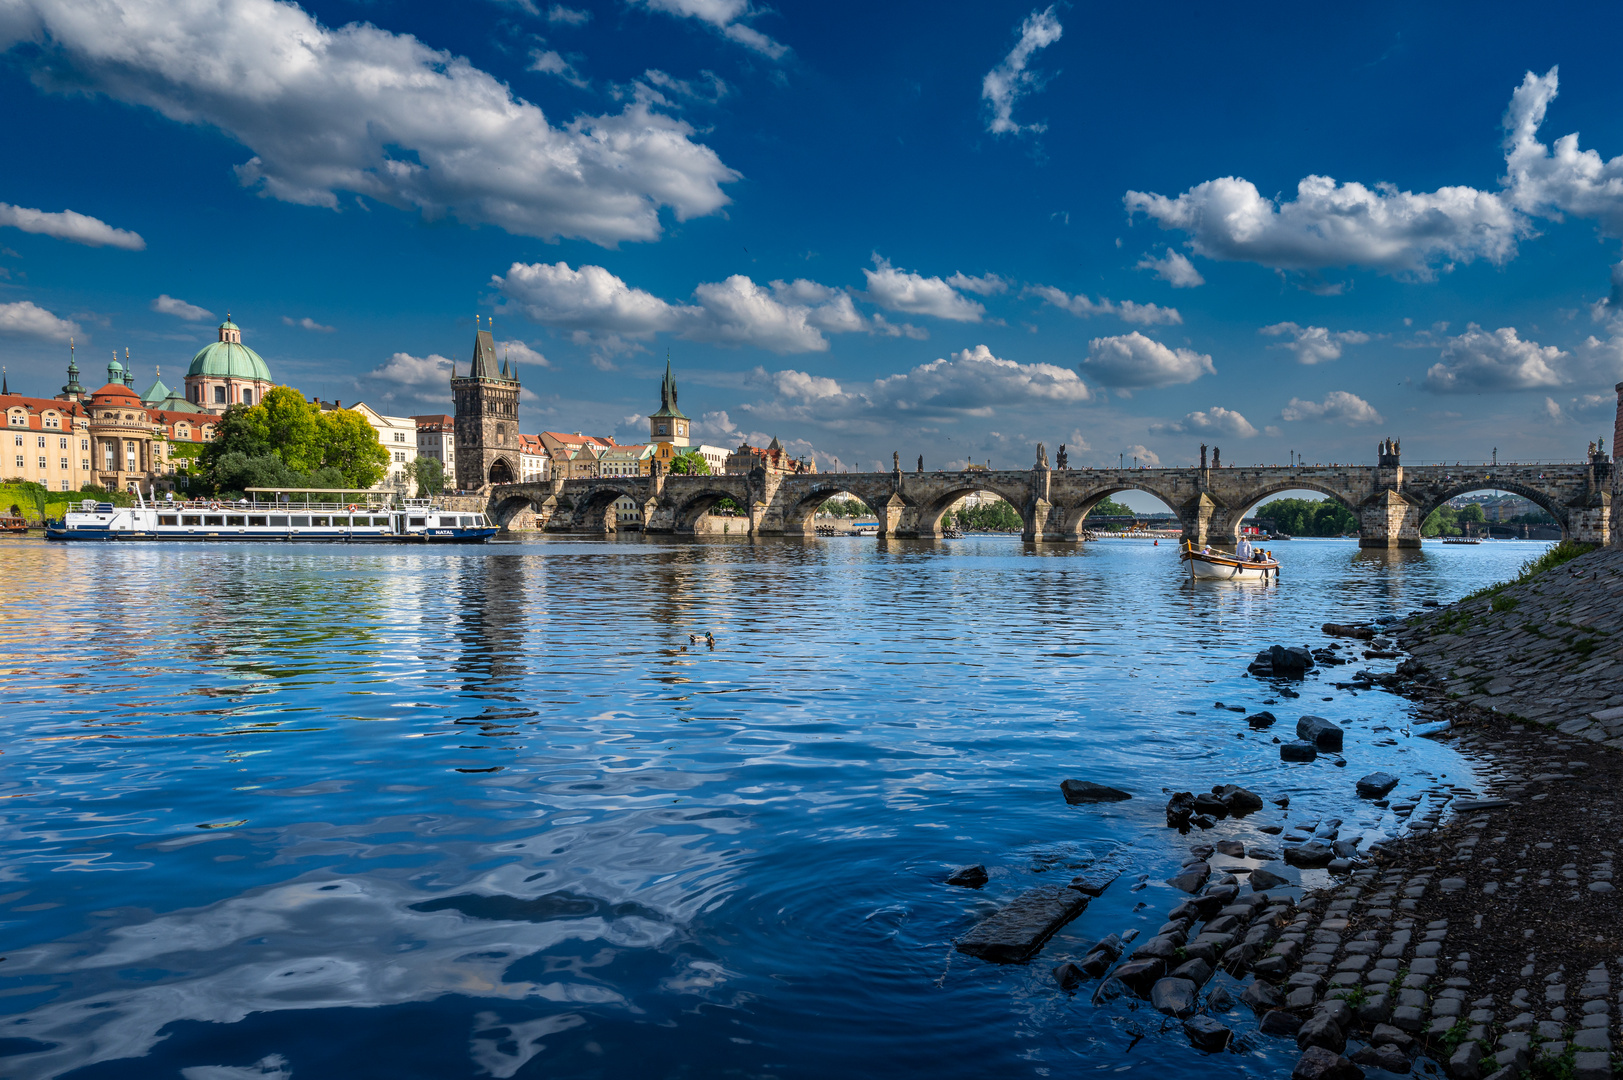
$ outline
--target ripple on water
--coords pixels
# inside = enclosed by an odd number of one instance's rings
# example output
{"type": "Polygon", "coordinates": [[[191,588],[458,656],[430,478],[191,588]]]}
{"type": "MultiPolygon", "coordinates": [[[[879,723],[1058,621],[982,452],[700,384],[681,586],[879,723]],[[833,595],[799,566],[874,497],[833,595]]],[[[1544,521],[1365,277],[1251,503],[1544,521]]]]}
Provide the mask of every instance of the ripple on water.
{"type": "MultiPolygon", "coordinates": [[[[1272,739],[1214,701],[1257,709],[1268,689],[1241,674],[1260,645],[1314,641],[1318,624],[1388,615],[1504,577],[1540,546],[1508,543],[1390,555],[1333,542],[1291,544],[1279,587],[1189,587],[1170,547],[1124,542],[1040,548],[997,537],[941,544],[860,542],[552,542],[462,551],[82,546],[0,541],[10,603],[0,608],[1,900],[12,945],[0,978],[0,1071],[21,1077],[473,1076],[674,1074],[696,1062],[746,1075],[1019,1075],[1090,1069],[1185,1072],[1199,1066],[1180,1034],[1132,1010],[1059,993],[1046,970],[1109,931],[1152,929],[1179,896],[1163,883],[1191,842],[1164,828],[1163,792],[1234,781],[1292,802],[1201,836],[1279,843],[1256,828],[1338,816],[1371,839],[1400,823],[1351,794],[1356,777],[1383,767],[1407,778],[1403,791],[1471,779],[1449,748],[1395,734],[1407,713],[1392,697],[1313,688],[1272,707],[1284,735],[1306,711],[1347,728],[1346,763],[1283,764],[1272,739]],[[1110,859],[1132,870],[1027,966],[990,966],[955,953],[954,938],[1010,896],[1110,859]],[[1069,774],[1132,790],[1131,802],[1070,808],[1056,787],[1069,774]],[[992,878],[980,891],[943,885],[952,867],[983,861],[992,878]]],[[[1222,1067],[1260,1076],[1278,1068],[1285,1049],[1265,1042],[1222,1067]]]]}

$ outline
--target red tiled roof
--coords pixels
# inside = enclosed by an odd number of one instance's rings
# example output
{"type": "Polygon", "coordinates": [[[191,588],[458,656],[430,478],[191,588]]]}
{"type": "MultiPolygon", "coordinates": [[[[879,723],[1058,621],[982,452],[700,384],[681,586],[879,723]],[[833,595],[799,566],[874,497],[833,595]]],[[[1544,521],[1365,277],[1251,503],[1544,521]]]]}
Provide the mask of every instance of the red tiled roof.
{"type": "MultiPolygon", "coordinates": [[[[18,394],[0,395],[0,412],[6,412],[19,405],[29,410],[29,430],[43,430],[41,413],[52,409],[67,417],[84,416],[84,408],[80,403],[56,399],[45,399],[30,397],[18,394]]],[[[0,418],[0,430],[6,426],[6,421],[0,418]]]]}

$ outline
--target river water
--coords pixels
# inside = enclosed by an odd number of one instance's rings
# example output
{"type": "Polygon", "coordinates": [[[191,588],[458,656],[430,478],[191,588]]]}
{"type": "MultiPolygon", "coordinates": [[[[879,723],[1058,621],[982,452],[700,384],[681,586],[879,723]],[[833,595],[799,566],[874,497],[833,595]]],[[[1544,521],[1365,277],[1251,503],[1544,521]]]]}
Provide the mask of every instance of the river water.
{"type": "Polygon", "coordinates": [[[1396,823],[1352,794],[1354,779],[1380,768],[1406,777],[1396,795],[1471,781],[1470,766],[1444,744],[1405,735],[1406,703],[1385,693],[1333,689],[1363,662],[1308,679],[1261,734],[1215,701],[1255,711],[1273,689],[1243,675],[1251,655],[1270,643],[1322,645],[1318,624],[1398,614],[1505,577],[1544,544],[1507,542],[1363,554],[1349,540],[1282,543],[1280,585],[1189,585],[1171,541],[1032,546],[1003,537],[940,542],[560,540],[459,549],[0,543],[0,949],[0,1076],[237,1079],[253,1077],[1007,1077],[1119,1072],[1142,1076],[1287,1074],[1295,1047],[1259,1036],[1242,1006],[1217,1013],[1245,1037],[1236,1050],[1208,1059],[1144,1003],[1061,993],[1048,969],[1110,931],[1152,933],[1181,895],[1164,884],[1194,840],[1164,828],[1164,792],[1234,782],[1293,802],[1203,835],[1263,841],[1255,826],[1338,816],[1372,839],[1396,823]],[[1026,966],[994,966],[956,953],[952,941],[1007,898],[1109,856],[1131,870],[1026,966]],[[1309,711],[1347,727],[1346,763],[1281,764],[1275,745],[1309,711]],[[1070,808],[1057,789],[1067,775],[1129,789],[1131,802],[1070,808]],[[993,877],[981,891],[945,886],[951,868],[980,861],[993,877]]]}

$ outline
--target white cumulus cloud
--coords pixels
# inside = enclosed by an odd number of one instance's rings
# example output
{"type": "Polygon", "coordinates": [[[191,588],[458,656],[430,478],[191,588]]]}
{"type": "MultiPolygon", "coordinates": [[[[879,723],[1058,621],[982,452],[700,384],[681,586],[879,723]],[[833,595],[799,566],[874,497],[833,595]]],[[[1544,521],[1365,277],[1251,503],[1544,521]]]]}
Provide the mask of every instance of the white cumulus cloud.
{"type": "Polygon", "coordinates": [[[197,321],[210,320],[215,317],[211,311],[165,294],[161,295],[150,302],[150,309],[155,312],[179,317],[187,321],[197,321]]]}
{"type": "MultiPolygon", "coordinates": [[[[143,250],[147,244],[140,235],[132,231],[115,228],[96,218],[70,210],[51,212],[0,203],[0,226],[14,227],[25,232],[43,235],[95,247],[108,246],[135,251],[143,250]]],[[[5,43],[0,37],[0,46],[5,43]]]]}
{"type": "Polygon", "coordinates": [[[1032,12],[1021,24],[1019,41],[1001,62],[983,77],[982,98],[987,104],[990,114],[986,130],[995,134],[1018,134],[1023,131],[1040,132],[1046,130],[1046,124],[1034,123],[1022,126],[1013,120],[1012,112],[1017,100],[1041,89],[1047,80],[1046,76],[1028,67],[1034,53],[1060,40],[1063,28],[1054,13],[1056,5],[1050,5],[1046,10],[1032,12]]]}
{"type": "Polygon", "coordinates": [[[1343,346],[1347,344],[1362,344],[1370,341],[1370,335],[1357,331],[1330,332],[1326,327],[1301,326],[1293,322],[1280,322],[1260,329],[1260,333],[1270,336],[1288,336],[1290,340],[1273,347],[1286,349],[1292,352],[1299,363],[1309,365],[1335,360],[1341,356],[1343,346]]]}
{"type": "Polygon", "coordinates": [[[1083,362],[1085,370],[1103,384],[1124,389],[1167,386],[1191,382],[1204,375],[1216,373],[1211,357],[1186,348],[1174,349],[1135,331],[1126,335],[1096,338],[1089,342],[1089,353],[1083,362]]]}
{"type": "Polygon", "coordinates": [[[1215,406],[1206,410],[1199,410],[1188,413],[1181,421],[1151,425],[1151,431],[1180,434],[1203,434],[1220,435],[1241,438],[1251,438],[1258,434],[1257,430],[1241,413],[1219,406],[1215,406]]]}
{"type": "Polygon", "coordinates": [[[549,368],[552,366],[549,360],[541,353],[522,341],[514,339],[495,342],[499,355],[510,360],[516,364],[521,364],[527,367],[549,368]]]}
{"type": "Polygon", "coordinates": [[[1161,466],[1161,460],[1157,454],[1141,444],[1136,444],[1125,447],[1124,458],[1136,458],[1140,464],[1154,468],[1161,466]]]}
{"type": "Polygon", "coordinates": [[[788,51],[787,47],[748,25],[744,21],[758,14],[749,0],[634,0],[653,10],[679,17],[696,19],[708,25],[728,39],[775,60],[784,56],[788,51]]]}
{"type": "MultiPolygon", "coordinates": [[[[433,386],[444,386],[449,395],[449,381],[452,371],[452,360],[434,353],[422,358],[405,352],[395,352],[384,363],[370,371],[369,375],[382,381],[414,387],[433,386]]],[[[467,375],[466,367],[461,374],[467,375]]]]}
{"type": "Polygon", "coordinates": [[[0,303],[0,335],[28,338],[52,342],[66,342],[70,336],[81,333],[79,326],[71,320],[62,319],[29,301],[0,303]]]}
{"type": "Polygon", "coordinates": [[[30,68],[37,84],[70,93],[98,93],[127,104],[151,108],[173,121],[221,130],[254,154],[236,170],[240,182],[274,199],[337,209],[344,191],[437,218],[492,224],[519,235],[582,238],[605,246],[659,237],[661,207],[682,219],[713,213],[729,201],[721,186],[739,178],[710,148],[694,141],[692,127],[635,99],[616,114],[577,117],[562,128],[466,59],[432,48],[415,38],[359,22],[328,29],[295,4],[273,0],[108,0],[89,4],[65,0],[7,0],[0,18],[0,52],[24,44],[11,58],[30,68]]]}
{"type": "Polygon", "coordinates": [[[332,326],[324,325],[307,316],[297,319],[287,316],[280,317],[284,325],[320,333],[332,333],[336,329],[332,326]]]}
{"type": "Polygon", "coordinates": [[[986,309],[982,305],[963,296],[950,284],[939,277],[927,277],[893,267],[889,261],[875,253],[874,258],[876,269],[863,271],[867,279],[867,294],[876,304],[889,310],[908,314],[927,315],[954,321],[980,322],[986,309]]]}
{"type": "Polygon", "coordinates": [[[584,88],[589,83],[577,70],[571,62],[567,60],[556,50],[533,49],[530,55],[530,63],[527,70],[540,73],[554,75],[577,87],[584,88]]]}
{"type": "Polygon", "coordinates": [[[1118,317],[1127,322],[1142,325],[1180,325],[1183,321],[1177,309],[1149,303],[1145,304],[1128,301],[1117,303],[1105,297],[1096,303],[1084,294],[1069,295],[1054,286],[1036,285],[1028,288],[1026,292],[1040,297],[1047,303],[1082,318],[1088,318],[1098,314],[1118,317]]]}
{"type": "Polygon", "coordinates": [[[1169,283],[1175,288],[1194,288],[1204,284],[1205,280],[1189,259],[1181,253],[1169,247],[1161,258],[1146,255],[1136,264],[1136,268],[1152,270],[1157,277],[1169,283]]]}
{"type": "Polygon", "coordinates": [[[1465,333],[1448,339],[1443,348],[1441,360],[1428,370],[1425,382],[1426,389],[1442,393],[1522,390],[1558,386],[1567,381],[1561,371],[1571,355],[1555,347],[1522,340],[1514,327],[1504,327],[1488,333],[1472,323],[1465,333]]]}
{"type": "Polygon", "coordinates": [[[1593,150],[1579,150],[1577,132],[1558,138],[1553,149],[1538,140],[1537,133],[1558,90],[1558,68],[1552,67],[1543,77],[1527,71],[1521,84],[1514,92],[1504,119],[1508,194],[1515,207],[1530,214],[1559,219],[1564,213],[1598,222],[1604,235],[1623,238],[1623,155],[1605,161],[1593,150]]]}
{"type": "Polygon", "coordinates": [[[694,304],[673,304],[642,289],[633,288],[605,268],[586,264],[575,270],[562,261],[555,264],[513,264],[505,276],[494,276],[491,283],[539,324],[577,333],[577,340],[596,344],[648,337],[663,332],[692,340],[725,345],[752,345],[780,353],[827,351],[826,334],[868,330],[883,332],[860,316],[847,292],[802,279],[763,286],[744,275],[734,275],[720,282],[699,284],[694,290],[694,304]]]}
{"type": "Polygon", "coordinates": [[[561,4],[553,4],[547,11],[547,19],[550,23],[574,26],[582,25],[589,21],[592,14],[587,10],[571,8],[561,4]]]}
{"type": "Polygon", "coordinates": [[[952,288],[985,296],[1002,294],[1008,290],[1009,286],[1007,281],[995,274],[990,273],[977,277],[965,275],[959,272],[946,279],[946,283],[952,288]]]}
{"type": "Polygon", "coordinates": [[[793,370],[771,373],[757,371],[757,380],[769,386],[783,400],[802,409],[779,413],[761,405],[745,406],[753,413],[784,419],[835,415],[843,420],[911,413],[986,417],[992,415],[1000,405],[1071,404],[1089,401],[1092,395],[1076,371],[1044,363],[1024,364],[995,356],[986,345],[981,345],[917,366],[906,372],[869,382],[844,385],[834,379],[793,370]]]}
{"type": "Polygon", "coordinates": [[[1330,392],[1322,402],[1306,401],[1293,397],[1282,412],[1281,418],[1287,421],[1313,420],[1344,423],[1350,426],[1384,423],[1383,419],[1377,410],[1363,399],[1349,392],[1339,390],[1330,392]]]}

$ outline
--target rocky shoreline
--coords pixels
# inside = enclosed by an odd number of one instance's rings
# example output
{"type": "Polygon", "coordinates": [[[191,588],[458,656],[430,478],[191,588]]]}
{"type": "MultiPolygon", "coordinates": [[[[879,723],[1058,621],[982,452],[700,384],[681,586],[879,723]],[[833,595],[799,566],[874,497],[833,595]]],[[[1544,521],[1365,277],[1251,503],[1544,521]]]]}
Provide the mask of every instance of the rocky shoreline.
{"type": "MultiPolygon", "coordinates": [[[[1402,659],[1393,672],[1356,671],[1340,688],[1398,693],[1416,702],[1408,735],[1442,735],[1475,765],[1479,784],[1469,789],[1426,775],[1423,790],[1387,801],[1399,778],[1379,772],[1355,781],[1359,796],[1403,824],[1397,834],[1360,849],[1363,836],[1340,836],[1338,819],[1289,820],[1288,799],[1275,799],[1281,820],[1256,823],[1265,842],[1199,841],[1201,830],[1266,809],[1263,797],[1233,785],[1217,785],[1210,794],[1172,793],[1166,824],[1191,836],[1190,855],[1168,884],[1186,895],[1152,937],[1133,947],[1135,932],[1108,936],[1052,972],[1067,992],[1097,980],[1092,1000],[1139,999],[1178,1023],[1197,1051],[1256,1050],[1259,1038],[1295,1041],[1294,1080],[1349,1080],[1366,1075],[1447,1075],[1473,1080],[1537,1077],[1584,1080],[1623,1075],[1623,892],[1614,883],[1623,785],[1623,600],[1623,550],[1611,547],[1444,608],[1377,627],[1326,625],[1324,647],[1267,650],[1252,664],[1252,675],[1273,682],[1281,698],[1297,697],[1282,680],[1364,659],[1402,659]],[[1261,864],[1274,861],[1330,871],[1330,887],[1300,892],[1261,864]]],[[[961,940],[960,950],[989,959],[1022,963],[1122,873],[1120,867],[1096,867],[1066,886],[1031,890],[961,940]]],[[[1342,732],[1323,718],[1302,716],[1292,741],[1274,738],[1286,761],[1340,751],[1342,732]]],[[[1072,779],[1063,788],[1068,802],[1108,801],[1128,794],[1072,779]]],[[[1271,712],[1246,717],[1254,730],[1274,724],[1271,712]]]]}

